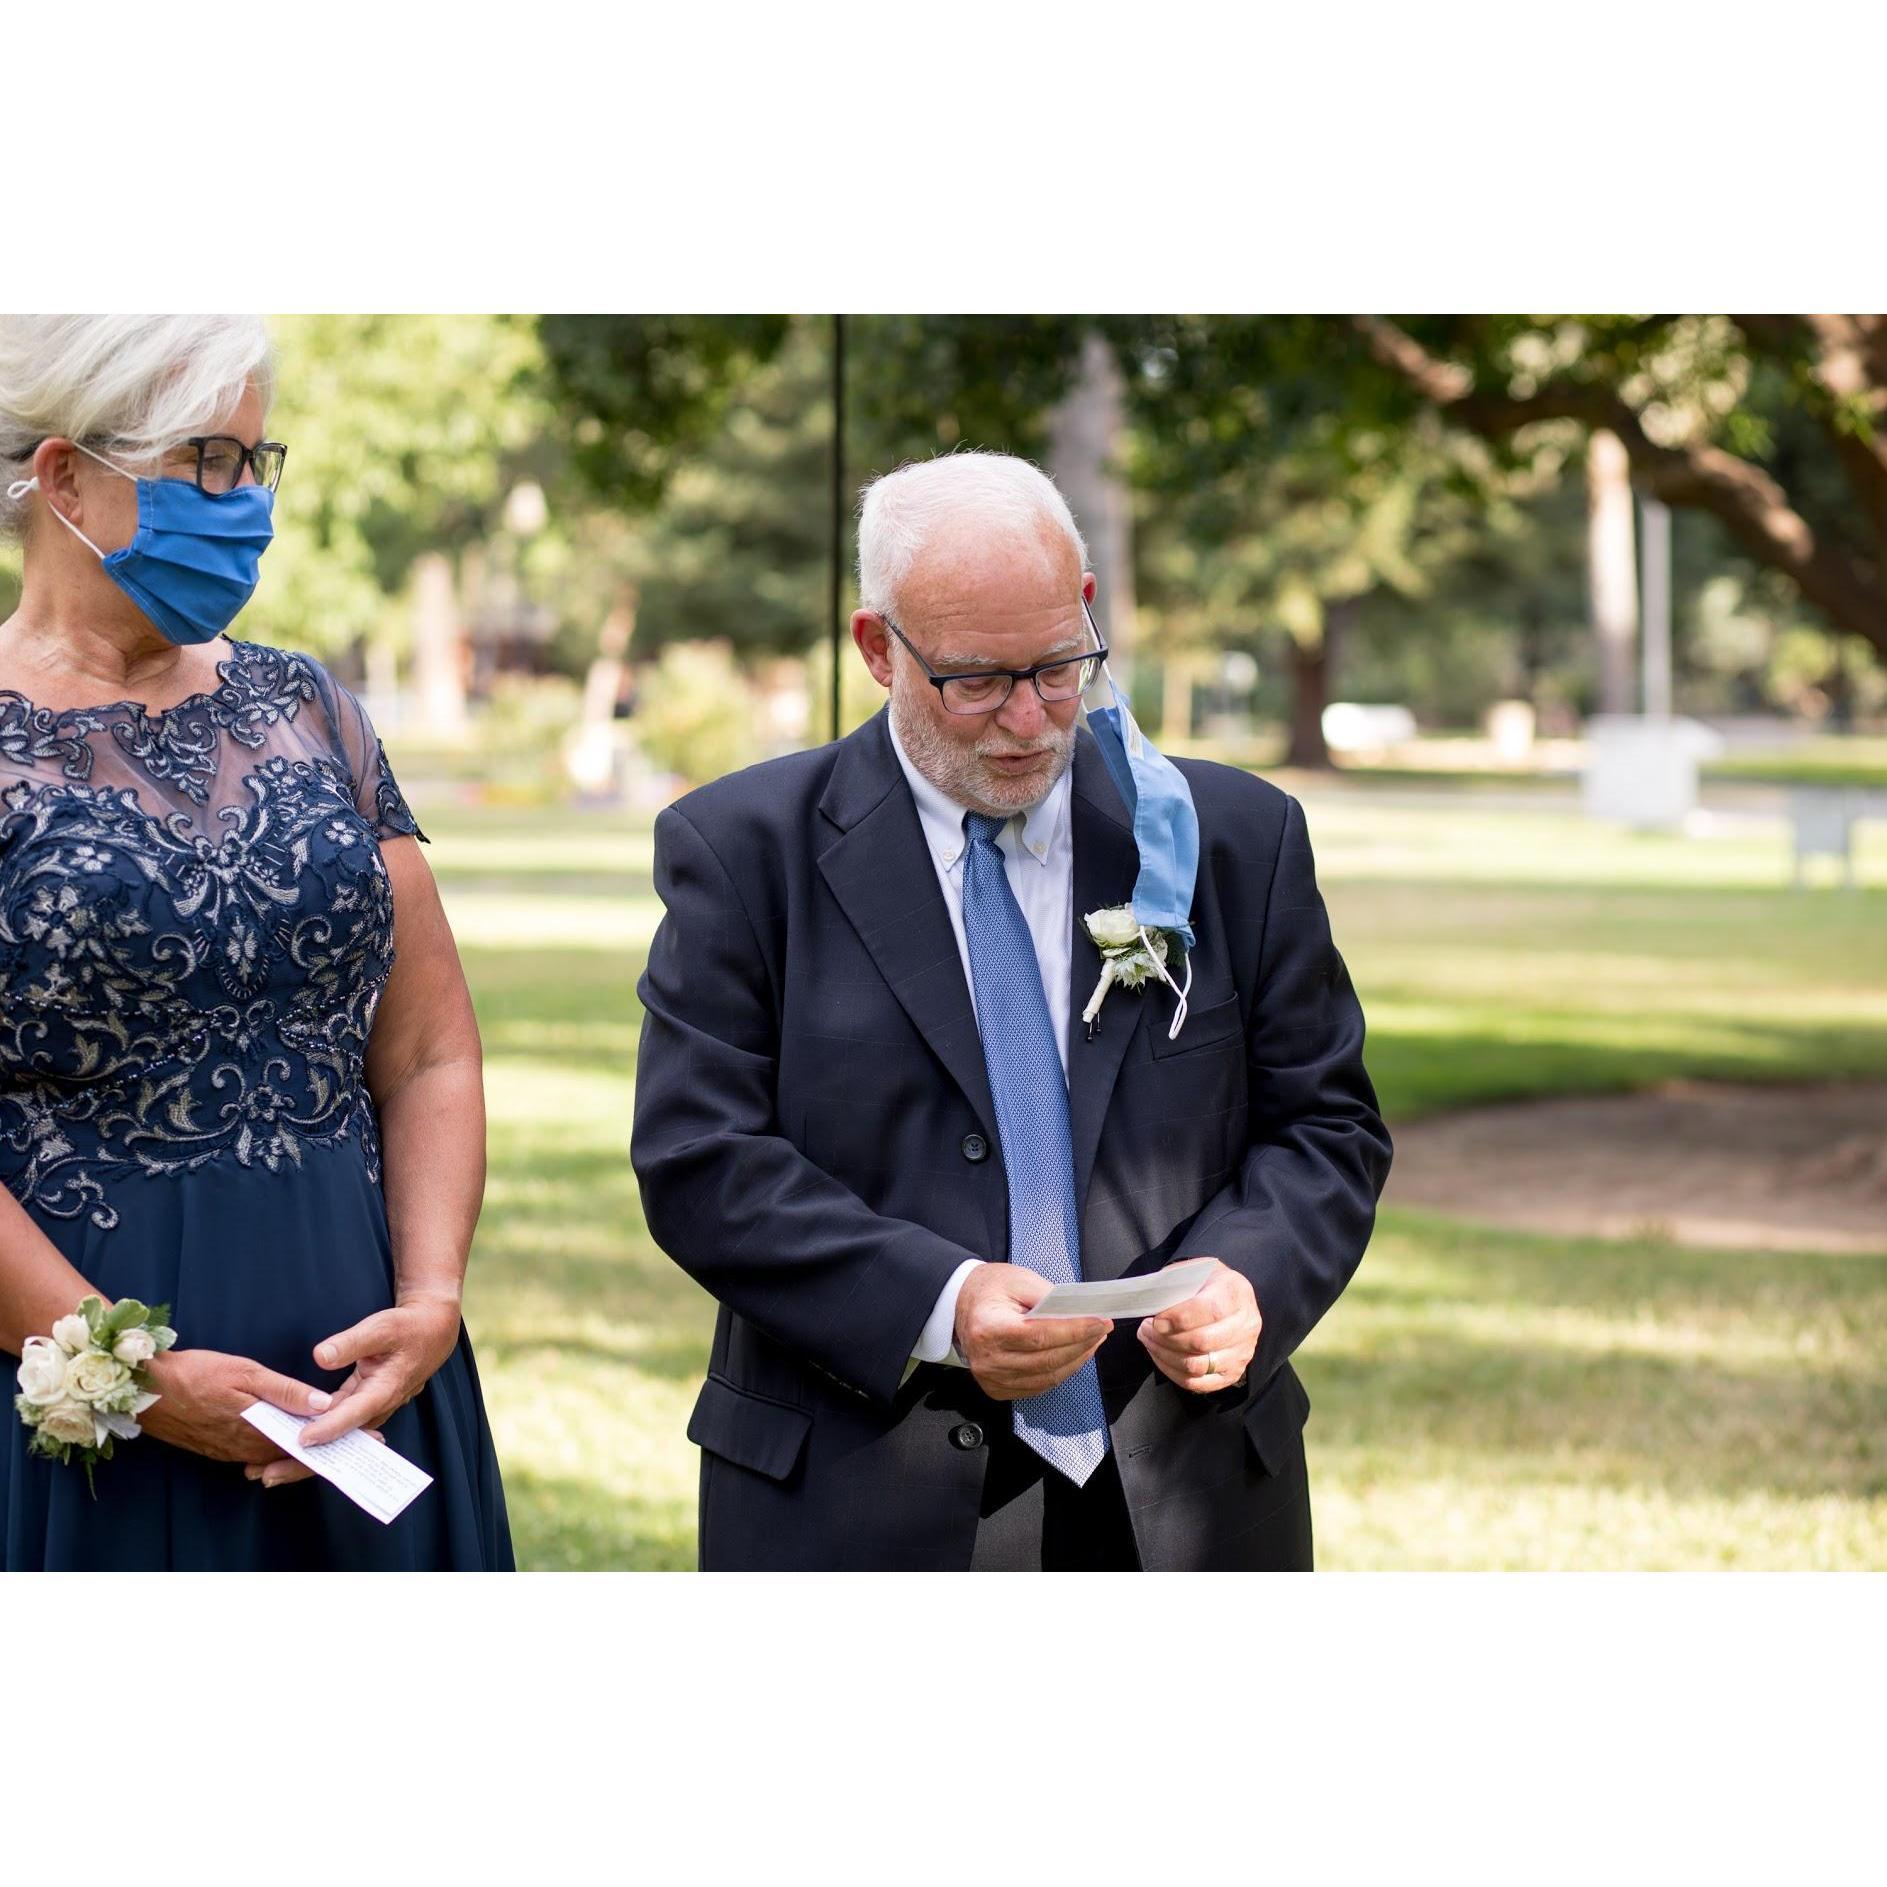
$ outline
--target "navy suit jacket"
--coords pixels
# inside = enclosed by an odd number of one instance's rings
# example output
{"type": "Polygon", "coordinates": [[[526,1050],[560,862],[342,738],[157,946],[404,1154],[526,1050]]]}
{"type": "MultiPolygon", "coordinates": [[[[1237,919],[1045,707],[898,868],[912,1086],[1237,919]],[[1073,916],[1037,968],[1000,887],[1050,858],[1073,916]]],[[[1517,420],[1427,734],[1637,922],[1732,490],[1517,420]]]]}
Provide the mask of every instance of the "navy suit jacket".
{"type": "MultiPolygon", "coordinates": [[[[971,1563],[990,1435],[1010,1419],[961,1366],[905,1366],[938,1294],[963,1259],[1007,1257],[1007,1185],[977,1024],[942,891],[882,713],[843,741],[729,775],[668,807],[655,824],[655,882],[666,908],[646,969],[632,1156],[652,1237],[720,1302],[709,1373],[688,1430],[702,1450],[700,1561],[711,1567],[965,1568],[971,1563]]],[[[1079,1018],[1101,968],[1081,914],[1130,901],[1137,868],[1130,818],[1084,725],[1072,785],[1073,925],[1068,1072],[1084,1275],[1106,1279],[1209,1253],[1253,1283],[1264,1327],[1246,1383],[1210,1396],[1184,1393],[1156,1371],[1125,1321],[1098,1356],[1113,1443],[1144,1566],[1240,1567],[1300,1441],[1308,1400],[1287,1360],[1346,1285],[1367,1244],[1392,1151],[1362,1059],[1364,1019],[1325,918],[1301,807],[1266,781],[1225,766],[1181,760],[1202,827],[1190,1015],[1171,1041],[1171,993],[1113,991],[1090,1041],[1079,1018]]]]}

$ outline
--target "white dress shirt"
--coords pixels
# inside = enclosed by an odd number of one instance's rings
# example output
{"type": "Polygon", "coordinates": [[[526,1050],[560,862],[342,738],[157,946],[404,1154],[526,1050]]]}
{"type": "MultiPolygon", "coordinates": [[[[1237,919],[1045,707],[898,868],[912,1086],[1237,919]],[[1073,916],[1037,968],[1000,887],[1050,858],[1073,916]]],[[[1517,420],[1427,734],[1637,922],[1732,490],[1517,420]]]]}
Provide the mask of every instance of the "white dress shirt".
{"type": "MultiPolygon", "coordinates": [[[[1069,767],[1041,803],[1007,821],[997,839],[1007,877],[1031,934],[1065,1080],[1067,1071],[1072,921],[1072,823],[1069,809],[1073,769],[1069,767]]],[[[891,742],[916,804],[925,841],[935,867],[974,1007],[974,985],[962,914],[963,857],[968,842],[962,825],[966,809],[950,799],[912,764],[891,723],[891,742]]],[[[959,1266],[939,1296],[913,1350],[913,1362],[962,1362],[953,1343],[957,1300],[968,1273],[982,1260],[972,1259],[959,1266]]]]}

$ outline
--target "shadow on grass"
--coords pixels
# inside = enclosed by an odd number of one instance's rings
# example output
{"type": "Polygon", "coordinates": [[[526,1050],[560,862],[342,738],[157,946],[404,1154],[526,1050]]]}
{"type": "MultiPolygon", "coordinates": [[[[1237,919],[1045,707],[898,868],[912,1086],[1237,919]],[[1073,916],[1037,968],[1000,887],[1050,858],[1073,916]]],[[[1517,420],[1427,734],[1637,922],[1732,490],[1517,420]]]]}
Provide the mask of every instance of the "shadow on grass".
{"type": "Polygon", "coordinates": [[[608,1570],[689,1571],[697,1565],[694,1500],[661,1500],[615,1496],[587,1481],[551,1477],[507,1466],[504,1476],[507,1503],[519,1568],[536,1571],[608,1570]]]}
{"type": "MultiPolygon", "coordinates": [[[[1393,1123],[1450,1108],[1582,1093],[1634,1092],[1680,1078],[1753,1084],[1877,1077],[1887,1068],[1887,1028],[1867,1024],[1820,1028],[1777,1026],[1712,1017],[1709,1030],[1738,1044],[1730,1049],[1691,1049],[1667,1044],[1637,1048],[1567,1038],[1511,1040],[1493,1032],[1399,1033],[1392,1024],[1373,1024],[1369,1030],[1366,1061],[1386,1116],[1393,1123]]],[[[1580,1019],[1568,1015],[1565,1027],[1576,1030],[1580,1019]]]]}
{"type": "Polygon", "coordinates": [[[1700,1320],[1789,1314],[1801,1319],[1837,1310],[1861,1324],[1878,1316],[1882,1341],[1887,1343],[1887,1224],[1881,1254],[1709,1249],[1646,1239],[1579,1238],[1521,1232],[1419,1208],[1386,1206],[1354,1287],[1370,1296],[1401,1292],[1433,1302],[1485,1307],[1488,1303],[1585,1308],[1626,1316],[1639,1312],[1700,1320]]]}

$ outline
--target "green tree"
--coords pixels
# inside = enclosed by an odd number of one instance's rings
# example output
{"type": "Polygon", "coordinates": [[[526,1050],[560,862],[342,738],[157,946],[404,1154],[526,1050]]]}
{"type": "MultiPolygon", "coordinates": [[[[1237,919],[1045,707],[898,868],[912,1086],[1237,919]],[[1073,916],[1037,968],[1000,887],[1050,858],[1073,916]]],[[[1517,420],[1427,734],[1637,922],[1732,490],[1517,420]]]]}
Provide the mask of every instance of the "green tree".
{"type": "MultiPolygon", "coordinates": [[[[572,470],[590,494],[616,508],[627,535],[619,550],[622,573],[638,594],[637,642],[646,653],[679,640],[723,638],[747,652],[802,652],[828,635],[832,326],[830,317],[555,316],[539,321],[548,391],[557,403],[572,470]]],[[[967,442],[1041,456],[1049,411],[1071,381],[1079,328],[1063,317],[997,318],[874,316],[848,320],[847,492],[895,465],[967,442]]]]}
{"type": "Polygon", "coordinates": [[[329,655],[392,632],[396,603],[417,556],[430,549],[453,554],[494,533],[506,495],[518,477],[544,470],[545,410],[533,380],[538,356],[531,323],[525,318],[476,315],[290,315],[271,320],[278,351],[278,393],[269,428],[290,446],[264,582],[244,619],[246,631],[329,655]]]}
{"type": "Polygon", "coordinates": [[[1638,488],[1672,506],[1709,513],[1753,564],[1781,573],[1836,628],[1887,654],[1887,315],[1357,317],[1327,379],[1359,425],[1402,425],[1424,409],[1519,460],[1565,436],[1605,428],[1624,441],[1638,488]]]}
{"type": "Polygon", "coordinates": [[[741,654],[804,652],[826,632],[830,507],[829,345],[824,322],[794,322],[769,360],[755,363],[726,395],[714,427],[689,453],[664,471],[660,500],[637,524],[631,565],[638,594],[637,643],[644,653],[681,641],[725,638],[741,654]]]}
{"type": "Polygon", "coordinates": [[[1039,462],[1047,456],[1050,413],[1075,383],[1082,337],[1091,321],[1081,316],[889,316],[854,317],[850,322],[849,441],[864,474],[880,474],[909,459],[924,458],[965,445],[1015,453],[1039,462]]]}
{"type": "Polygon", "coordinates": [[[1373,431],[1350,423],[1317,394],[1329,366],[1325,324],[1303,317],[1161,317],[1116,332],[1132,365],[1133,479],[1147,497],[1142,527],[1144,592],[1163,624],[1166,645],[1232,647],[1283,654],[1290,679],[1288,765],[1328,766],[1322,723],[1340,643],[1376,597],[1420,598],[1444,569],[1482,542],[1495,511],[1507,515],[1509,485],[1484,448],[1461,444],[1433,420],[1373,431]]]}
{"type": "Polygon", "coordinates": [[[713,436],[730,401],[755,372],[776,357],[793,323],[784,315],[543,315],[536,323],[545,390],[555,406],[573,468],[593,492],[630,511],[646,512],[658,502],[679,462],[713,436]]]}

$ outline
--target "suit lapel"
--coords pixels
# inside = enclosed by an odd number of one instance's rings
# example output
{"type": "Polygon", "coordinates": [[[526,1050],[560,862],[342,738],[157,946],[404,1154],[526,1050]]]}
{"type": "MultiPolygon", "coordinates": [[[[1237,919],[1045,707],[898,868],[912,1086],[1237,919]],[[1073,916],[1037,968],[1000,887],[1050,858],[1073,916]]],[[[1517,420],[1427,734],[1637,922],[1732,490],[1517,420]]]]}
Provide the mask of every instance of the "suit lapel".
{"type": "Polygon", "coordinates": [[[980,1038],[956,940],[914,802],[905,783],[881,713],[845,741],[820,810],[841,831],[818,860],[824,880],[911,1021],[967,1097],[993,1143],[999,1136],[980,1038]]]}
{"type": "Polygon", "coordinates": [[[1072,795],[1073,895],[1068,1054],[1070,1113],[1077,1200],[1086,1200],[1103,1126],[1129,1045],[1144,1021],[1147,996],[1114,991],[1100,1013],[1098,1033],[1090,1041],[1080,1017],[1100,976],[1102,960],[1082,921],[1087,912],[1131,902],[1138,865],[1131,821],[1091,737],[1083,727],[1077,744],[1072,795]]]}
{"type": "MultiPolygon", "coordinates": [[[[909,1018],[966,1096],[993,1142],[999,1136],[982,1047],[956,940],[917,812],[904,781],[881,713],[845,741],[819,810],[839,831],[818,862],[825,881],[909,1018]]],[[[1089,734],[1082,728],[1077,741],[1070,803],[1073,862],[1068,1060],[1071,1133],[1078,1200],[1085,1200],[1108,1108],[1131,1041],[1143,1023],[1147,998],[1116,992],[1101,1013],[1099,1033],[1089,1041],[1079,1017],[1100,975],[1101,959],[1081,920],[1086,912],[1131,901],[1138,864],[1130,820],[1089,734]]]]}

